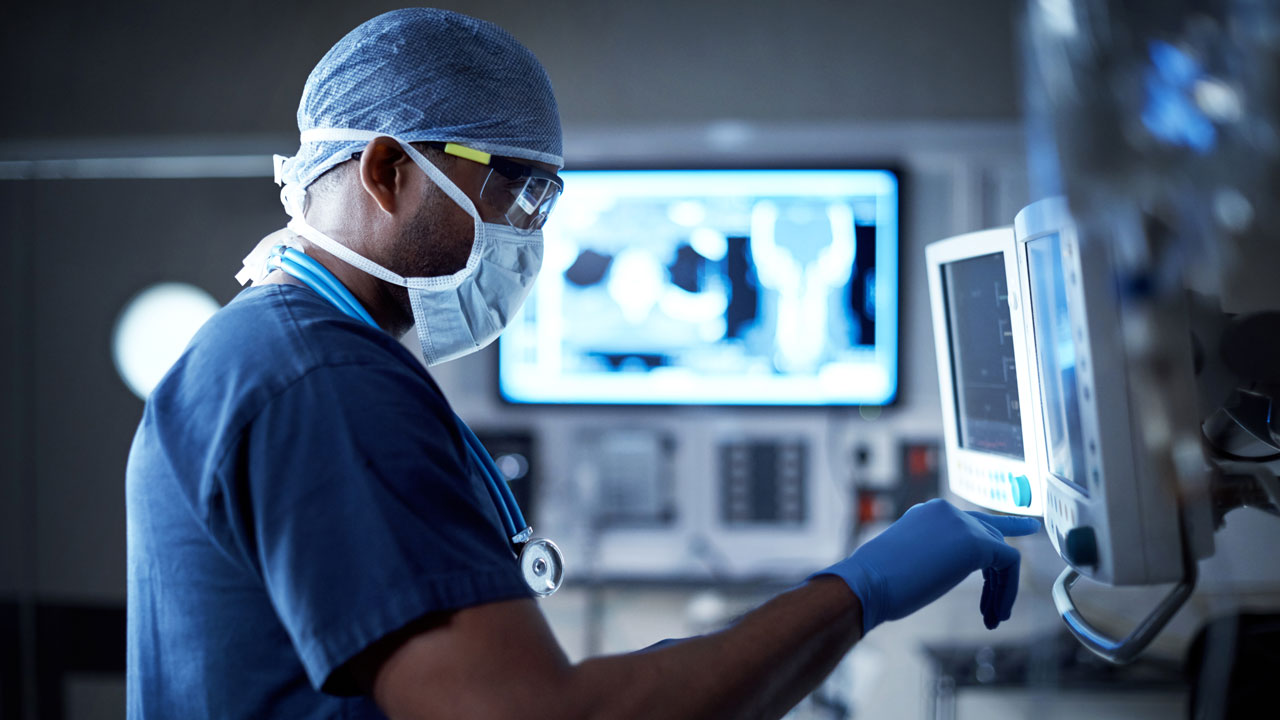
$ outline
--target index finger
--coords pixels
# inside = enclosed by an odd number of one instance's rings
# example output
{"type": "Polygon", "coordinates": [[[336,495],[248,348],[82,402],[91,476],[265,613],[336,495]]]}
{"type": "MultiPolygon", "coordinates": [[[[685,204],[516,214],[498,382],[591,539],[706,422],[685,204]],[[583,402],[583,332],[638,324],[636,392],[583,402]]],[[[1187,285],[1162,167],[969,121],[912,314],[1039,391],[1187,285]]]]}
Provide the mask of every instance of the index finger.
{"type": "Polygon", "coordinates": [[[994,515],[970,510],[969,514],[998,531],[1005,537],[1027,536],[1037,533],[1041,527],[1040,520],[1031,517],[994,515]]]}

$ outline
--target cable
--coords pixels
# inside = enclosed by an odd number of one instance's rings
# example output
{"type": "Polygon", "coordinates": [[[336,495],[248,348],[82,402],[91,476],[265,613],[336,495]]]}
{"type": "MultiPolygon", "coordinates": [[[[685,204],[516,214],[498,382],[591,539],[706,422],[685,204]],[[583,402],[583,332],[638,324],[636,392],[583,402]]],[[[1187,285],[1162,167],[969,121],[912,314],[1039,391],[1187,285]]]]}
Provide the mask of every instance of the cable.
{"type": "Polygon", "coordinates": [[[489,454],[472,430],[460,419],[456,419],[465,443],[485,474],[488,487],[512,537],[528,527],[510,489],[507,485],[489,454]]]}
{"type": "Polygon", "coordinates": [[[465,422],[458,417],[457,421],[469,450],[479,463],[486,476],[491,494],[498,494],[494,501],[501,500],[498,504],[503,515],[509,526],[512,535],[516,535],[529,527],[525,521],[521,510],[503,475],[479,439],[465,422]]]}
{"type": "Polygon", "coordinates": [[[1280,460],[1280,453],[1274,453],[1269,455],[1253,457],[1236,455],[1227,451],[1215,448],[1212,448],[1216,458],[1240,462],[1246,462],[1264,464],[1280,460]]]}
{"type": "Polygon", "coordinates": [[[1202,426],[1201,432],[1202,441],[1216,459],[1221,459],[1239,462],[1255,463],[1264,464],[1280,460],[1280,452],[1255,457],[1238,455],[1229,451],[1220,448],[1208,437],[1202,426]]]}

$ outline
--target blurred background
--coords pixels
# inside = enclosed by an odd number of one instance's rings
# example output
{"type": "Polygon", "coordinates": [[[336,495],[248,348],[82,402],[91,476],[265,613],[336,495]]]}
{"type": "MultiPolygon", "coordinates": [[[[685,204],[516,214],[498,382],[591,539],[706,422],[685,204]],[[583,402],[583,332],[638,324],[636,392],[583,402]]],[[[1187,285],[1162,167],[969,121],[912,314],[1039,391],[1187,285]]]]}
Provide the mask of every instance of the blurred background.
{"type": "MultiPolygon", "coordinates": [[[[567,585],[543,606],[572,658],[637,649],[665,638],[709,631],[847,553],[914,502],[946,494],[938,377],[923,252],[926,243],[963,232],[1007,224],[1030,201],[1017,28],[1020,3],[1009,0],[940,3],[933,0],[589,3],[476,0],[438,4],[501,24],[535,52],[553,79],[564,126],[566,168],[860,168],[892,172],[892,231],[876,244],[880,309],[879,359],[897,389],[873,400],[759,408],[752,379],[743,379],[741,396],[688,404],[584,403],[554,398],[511,404],[500,393],[498,347],[432,370],[460,415],[476,429],[520,494],[538,532],[556,539],[568,557],[567,585]],[[791,513],[772,512],[774,498],[789,498],[791,513]]],[[[285,225],[269,155],[298,149],[294,112],[307,73],[329,47],[355,25],[398,4],[375,2],[72,3],[9,3],[0,13],[4,111],[0,116],[0,231],[4,237],[0,359],[0,718],[84,719],[124,717],[125,535],[123,480],[128,447],[165,344],[181,346],[208,312],[236,296],[239,262],[261,237],[285,225]]],[[[795,717],[1163,717],[1187,712],[1187,652],[1218,596],[1198,595],[1136,665],[1119,668],[1097,661],[1064,632],[1048,591],[1063,563],[1043,535],[1016,542],[1024,554],[1021,595],[1012,620],[992,633],[982,628],[977,607],[981,578],[972,578],[910,620],[885,625],[863,641],[795,717]]],[[[1266,556],[1237,554],[1218,574],[1235,580],[1230,597],[1265,602],[1278,591],[1266,556]]],[[[1120,625],[1153,596],[1143,590],[1110,590],[1091,607],[1120,625]]],[[[1271,532],[1247,515],[1231,531],[1271,532]]]]}

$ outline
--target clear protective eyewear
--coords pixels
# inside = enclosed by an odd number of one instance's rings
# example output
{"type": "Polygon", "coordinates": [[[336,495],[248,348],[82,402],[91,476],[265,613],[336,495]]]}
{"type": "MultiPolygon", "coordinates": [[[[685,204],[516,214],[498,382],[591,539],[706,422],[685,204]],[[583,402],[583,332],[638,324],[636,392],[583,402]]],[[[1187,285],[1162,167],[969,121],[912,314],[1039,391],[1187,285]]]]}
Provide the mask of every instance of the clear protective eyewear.
{"type": "Polygon", "coordinates": [[[500,157],[455,143],[430,142],[424,143],[451,155],[489,166],[490,170],[482,186],[480,198],[493,208],[505,208],[504,219],[514,228],[524,234],[531,234],[542,227],[563,190],[563,181],[558,175],[527,164],[500,157]]]}

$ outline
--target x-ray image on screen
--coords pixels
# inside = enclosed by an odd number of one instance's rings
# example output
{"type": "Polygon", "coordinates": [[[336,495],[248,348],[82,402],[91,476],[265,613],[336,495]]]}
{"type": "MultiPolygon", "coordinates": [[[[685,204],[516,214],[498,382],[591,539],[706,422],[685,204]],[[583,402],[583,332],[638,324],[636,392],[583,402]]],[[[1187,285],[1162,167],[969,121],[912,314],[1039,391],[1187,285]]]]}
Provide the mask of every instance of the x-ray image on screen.
{"type": "Polygon", "coordinates": [[[565,172],[565,192],[546,227],[543,267],[532,295],[500,340],[500,385],[504,398],[516,402],[640,404],[745,404],[782,405],[884,404],[896,393],[898,179],[884,170],[654,170],[565,172]]]}

